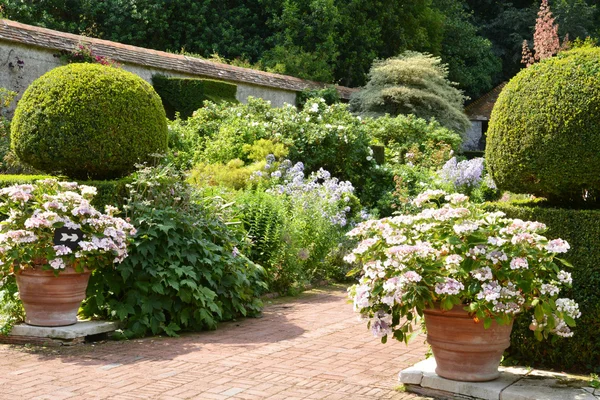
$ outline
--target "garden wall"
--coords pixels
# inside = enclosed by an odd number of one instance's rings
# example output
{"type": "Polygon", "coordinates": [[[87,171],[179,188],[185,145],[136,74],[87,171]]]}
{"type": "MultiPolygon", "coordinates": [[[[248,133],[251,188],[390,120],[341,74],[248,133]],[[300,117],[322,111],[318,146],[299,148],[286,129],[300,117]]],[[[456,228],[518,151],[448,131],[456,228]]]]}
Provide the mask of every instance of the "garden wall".
{"type": "MultiPolygon", "coordinates": [[[[295,104],[297,92],[307,89],[324,88],[324,84],[287,76],[227,65],[181,55],[174,54],[103,40],[90,38],[27,25],[7,20],[0,20],[0,86],[22,93],[31,82],[49,70],[63,64],[61,60],[53,55],[64,49],[70,51],[80,44],[87,44],[96,55],[108,57],[121,64],[124,69],[135,73],[150,83],[152,75],[159,73],[176,77],[220,79],[237,85],[237,99],[242,102],[246,102],[249,96],[259,97],[270,101],[275,106],[281,106],[285,103],[295,104]]],[[[347,100],[355,89],[337,86],[340,97],[347,100]]]]}

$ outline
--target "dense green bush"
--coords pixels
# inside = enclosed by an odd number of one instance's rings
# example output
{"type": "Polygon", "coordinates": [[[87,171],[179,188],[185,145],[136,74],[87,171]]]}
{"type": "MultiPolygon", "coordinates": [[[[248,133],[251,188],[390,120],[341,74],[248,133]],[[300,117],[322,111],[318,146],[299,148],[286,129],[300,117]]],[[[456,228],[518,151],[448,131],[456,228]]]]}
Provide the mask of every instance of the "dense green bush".
{"type": "Polygon", "coordinates": [[[119,320],[124,323],[124,336],[129,337],[156,334],[176,335],[180,331],[216,328],[217,322],[241,316],[254,315],[260,311],[261,303],[257,296],[264,288],[262,281],[262,269],[240,254],[236,245],[240,245],[238,234],[227,225],[221,216],[221,206],[209,198],[197,196],[178,174],[174,173],[170,167],[144,168],[137,173],[127,206],[127,212],[138,231],[128,257],[114,269],[104,269],[94,272],[88,287],[88,295],[83,314],[119,320]]]}
{"type": "Polygon", "coordinates": [[[580,372],[600,372],[600,337],[597,333],[600,329],[600,267],[600,223],[600,211],[553,208],[541,201],[534,202],[492,203],[487,207],[505,212],[508,217],[544,222],[548,227],[547,237],[559,237],[568,241],[571,248],[564,256],[574,267],[572,271],[573,287],[565,296],[572,298],[578,303],[582,314],[573,330],[575,335],[571,338],[550,342],[538,342],[528,327],[531,318],[520,318],[513,328],[511,346],[508,350],[509,360],[517,361],[522,365],[580,372]]]}
{"type": "Polygon", "coordinates": [[[328,87],[321,89],[306,89],[302,91],[297,93],[296,98],[296,105],[299,109],[303,109],[305,104],[309,99],[318,98],[323,98],[327,105],[332,105],[341,102],[338,90],[334,87],[328,87]]]}
{"type": "Polygon", "coordinates": [[[123,176],[135,169],[135,163],[146,160],[150,154],[167,151],[167,131],[165,114],[160,99],[151,86],[136,75],[120,69],[94,64],[71,64],[51,70],[30,85],[19,102],[11,126],[12,148],[22,161],[44,172],[62,174],[77,179],[110,179],[123,176]]]}
{"type": "Polygon", "coordinates": [[[126,200],[128,196],[128,190],[127,185],[131,184],[133,180],[132,177],[128,176],[117,180],[95,181],[79,181],[79,183],[95,187],[97,188],[97,192],[92,201],[92,205],[99,210],[104,210],[106,205],[116,206],[116,207],[121,208],[126,204],[126,200]]]}
{"type": "Polygon", "coordinates": [[[555,57],[547,59],[523,70],[507,84],[500,95],[492,113],[487,138],[486,158],[492,175],[499,188],[517,193],[527,193],[545,197],[554,203],[597,202],[600,188],[600,123],[597,117],[600,109],[600,48],[582,48],[559,54],[555,57]]]}
{"type": "Polygon", "coordinates": [[[175,78],[162,75],[153,75],[152,80],[154,88],[161,98],[164,107],[168,118],[173,119],[178,111],[182,119],[186,119],[192,115],[194,111],[202,107],[205,101],[210,101],[214,103],[220,103],[224,102],[237,103],[236,95],[237,91],[237,85],[222,81],[185,78],[175,78]]]}

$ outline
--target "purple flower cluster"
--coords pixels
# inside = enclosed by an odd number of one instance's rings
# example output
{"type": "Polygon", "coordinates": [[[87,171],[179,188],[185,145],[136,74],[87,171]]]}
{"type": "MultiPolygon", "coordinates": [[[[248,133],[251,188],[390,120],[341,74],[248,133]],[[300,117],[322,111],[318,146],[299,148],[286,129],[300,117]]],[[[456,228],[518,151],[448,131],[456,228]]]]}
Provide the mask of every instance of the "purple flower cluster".
{"type": "MultiPolygon", "coordinates": [[[[306,210],[319,204],[321,216],[329,219],[330,223],[342,227],[346,226],[351,208],[348,204],[354,191],[352,184],[347,181],[340,181],[325,170],[321,169],[305,178],[304,165],[301,161],[293,164],[288,160],[284,160],[275,171],[271,172],[271,179],[278,183],[267,191],[278,194],[289,196],[292,202],[299,204],[306,210]]],[[[267,165],[273,165],[274,159],[267,156],[267,165]]]]}
{"type": "Polygon", "coordinates": [[[455,156],[448,161],[439,172],[442,179],[447,182],[452,184],[456,187],[464,187],[462,186],[474,187],[478,185],[481,181],[484,168],[484,158],[477,158],[470,160],[466,160],[458,162],[455,156]]]}

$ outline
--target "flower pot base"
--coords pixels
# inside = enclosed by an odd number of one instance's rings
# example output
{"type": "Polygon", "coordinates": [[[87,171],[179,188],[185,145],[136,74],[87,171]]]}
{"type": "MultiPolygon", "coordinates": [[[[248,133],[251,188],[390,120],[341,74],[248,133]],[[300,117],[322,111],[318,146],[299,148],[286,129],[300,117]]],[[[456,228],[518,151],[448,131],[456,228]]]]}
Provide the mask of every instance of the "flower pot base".
{"type": "Polygon", "coordinates": [[[452,310],[444,311],[437,309],[429,309],[424,311],[427,330],[427,341],[431,346],[437,365],[435,372],[440,376],[447,379],[462,381],[480,382],[493,380],[499,377],[498,367],[504,351],[510,344],[510,334],[513,324],[501,326],[494,322],[487,330],[483,326],[483,322],[475,322],[461,306],[456,306],[452,310]]]}
{"type": "Polygon", "coordinates": [[[77,314],[80,306],[86,294],[86,290],[90,274],[87,270],[81,273],[76,272],[70,267],[60,271],[57,277],[52,271],[43,271],[35,269],[22,269],[16,275],[19,294],[24,306],[26,315],[25,321],[28,325],[46,327],[69,326],[77,323],[77,314]]]}

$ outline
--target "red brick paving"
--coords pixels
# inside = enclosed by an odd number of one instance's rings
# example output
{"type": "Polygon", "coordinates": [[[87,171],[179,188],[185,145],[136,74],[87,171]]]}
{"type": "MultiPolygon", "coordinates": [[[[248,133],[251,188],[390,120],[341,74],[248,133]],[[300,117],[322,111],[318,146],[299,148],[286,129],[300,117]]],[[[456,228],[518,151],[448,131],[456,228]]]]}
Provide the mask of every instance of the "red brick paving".
{"type": "Polygon", "coordinates": [[[191,399],[267,399],[271,400],[322,399],[364,400],[379,399],[418,399],[414,395],[393,390],[397,385],[397,372],[425,358],[426,347],[421,336],[409,346],[396,342],[383,345],[366,330],[365,323],[358,320],[342,289],[333,288],[308,293],[294,299],[279,301],[267,306],[261,318],[221,324],[217,331],[188,334],[178,338],[151,338],[120,342],[107,342],[59,348],[31,349],[0,344],[0,399],[87,399],[166,399],[170,400],[191,399]]]}

